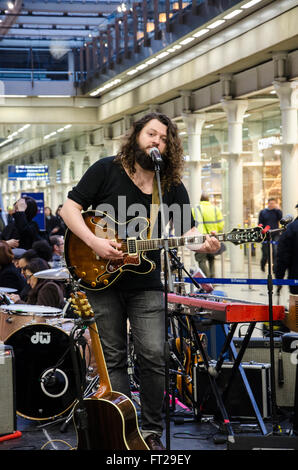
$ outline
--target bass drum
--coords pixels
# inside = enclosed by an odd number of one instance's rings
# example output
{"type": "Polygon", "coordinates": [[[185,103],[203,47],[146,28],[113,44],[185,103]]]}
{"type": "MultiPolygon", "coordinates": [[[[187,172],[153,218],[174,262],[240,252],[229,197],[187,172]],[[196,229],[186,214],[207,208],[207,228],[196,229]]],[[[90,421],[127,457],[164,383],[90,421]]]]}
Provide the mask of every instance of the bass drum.
{"type": "Polygon", "coordinates": [[[36,306],[24,306],[22,305],[17,309],[16,306],[8,305],[10,306],[5,305],[0,311],[0,340],[4,341],[15,331],[26,325],[32,324],[39,323],[55,324],[62,315],[61,310],[50,307],[36,306]],[[16,309],[19,311],[15,311],[16,309]]]}
{"type": "MultiPolygon", "coordinates": [[[[4,344],[12,346],[14,351],[15,363],[16,395],[16,406],[17,414],[23,417],[34,420],[46,420],[54,418],[62,414],[72,407],[76,399],[76,388],[70,346],[70,339],[68,334],[60,328],[47,324],[35,323],[23,327],[14,332],[5,340],[4,344]]],[[[81,356],[79,350],[76,351],[78,362],[81,366],[81,356]]]]}

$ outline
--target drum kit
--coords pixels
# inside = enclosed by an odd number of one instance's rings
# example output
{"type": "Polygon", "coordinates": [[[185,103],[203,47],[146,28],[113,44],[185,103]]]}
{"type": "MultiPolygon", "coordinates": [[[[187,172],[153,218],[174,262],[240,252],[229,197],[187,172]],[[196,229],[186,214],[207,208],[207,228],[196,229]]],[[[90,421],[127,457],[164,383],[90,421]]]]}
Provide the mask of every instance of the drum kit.
{"type": "MultiPolygon", "coordinates": [[[[0,342],[13,347],[15,376],[16,411],[18,415],[28,419],[42,421],[54,419],[63,415],[76,404],[76,387],[70,343],[72,333],[75,329],[75,319],[64,317],[64,311],[53,307],[39,305],[15,304],[10,301],[9,294],[17,291],[15,289],[0,287],[0,342]]],[[[80,366],[90,381],[95,380],[96,374],[96,366],[93,370],[94,362],[90,339],[88,332],[84,331],[85,341],[81,341],[81,345],[77,348],[76,352],[80,366]]],[[[64,281],[71,281],[67,268],[57,268],[38,272],[34,274],[37,278],[64,281]]]]}

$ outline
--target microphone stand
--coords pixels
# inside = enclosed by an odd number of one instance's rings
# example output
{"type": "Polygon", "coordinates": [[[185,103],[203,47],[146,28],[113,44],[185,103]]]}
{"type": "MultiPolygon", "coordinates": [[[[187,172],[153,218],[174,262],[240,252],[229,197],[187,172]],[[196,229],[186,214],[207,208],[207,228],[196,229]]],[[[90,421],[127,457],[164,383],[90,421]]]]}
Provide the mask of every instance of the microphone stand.
{"type": "Polygon", "coordinates": [[[78,406],[76,408],[73,412],[73,416],[76,423],[77,429],[83,433],[85,441],[86,449],[89,450],[91,449],[90,439],[89,435],[88,418],[87,411],[84,402],[84,395],[82,387],[82,380],[80,374],[80,369],[78,359],[78,351],[76,343],[75,334],[77,330],[80,330],[78,334],[83,334],[83,328],[86,324],[80,319],[75,322],[75,324],[70,335],[70,341],[71,355],[72,359],[75,378],[76,393],[78,406]]]}
{"type": "Polygon", "coordinates": [[[277,434],[278,432],[277,403],[276,399],[275,366],[275,359],[274,340],[273,317],[273,288],[272,265],[273,260],[272,251],[272,235],[280,233],[286,229],[286,223],[284,223],[282,228],[264,231],[266,235],[265,239],[267,243],[268,263],[267,289],[268,293],[269,319],[269,333],[270,355],[270,363],[271,365],[270,370],[271,392],[272,418],[273,434],[277,434]]]}
{"type": "Polygon", "coordinates": [[[162,197],[160,174],[160,168],[161,158],[155,157],[153,160],[155,165],[154,169],[157,183],[160,204],[161,222],[161,237],[164,241],[163,249],[164,251],[164,282],[165,304],[165,341],[164,345],[165,359],[165,380],[166,398],[165,402],[166,406],[166,449],[170,451],[170,417],[169,394],[169,360],[170,352],[168,338],[168,323],[169,319],[168,310],[168,292],[173,292],[173,282],[171,274],[171,270],[168,239],[166,237],[165,229],[166,229],[164,209],[162,197]]]}
{"type": "Polygon", "coordinates": [[[170,417],[169,394],[169,363],[170,353],[168,333],[168,324],[169,320],[168,305],[168,292],[174,292],[173,281],[171,273],[170,255],[178,263],[179,269],[184,270],[198,289],[200,286],[196,281],[186,270],[184,266],[169,248],[169,244],[166,235],[166,227],[164,209],[162,195],[160,176],[160,165],[162,161],[161,157],[157,153],[150,156],[154,163],[154,168],[157,184],[160,204],[161,222],[161,229],[162,235],[161,237],[164,241],[163,247],[164,253],[164,281],[165,315],[165,342],[164,346],[165,356],[165,379],[166,401],[165,399],[166,407],[166,449],[170,451],[170,417]]]}

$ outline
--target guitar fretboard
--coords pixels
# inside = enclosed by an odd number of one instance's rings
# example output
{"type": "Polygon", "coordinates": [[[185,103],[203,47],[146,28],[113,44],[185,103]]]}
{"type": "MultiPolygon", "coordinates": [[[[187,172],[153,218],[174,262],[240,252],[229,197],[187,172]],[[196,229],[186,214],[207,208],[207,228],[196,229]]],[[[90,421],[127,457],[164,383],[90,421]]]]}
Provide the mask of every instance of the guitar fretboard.
{"type": "MultiPolygon", "coordinates": [[[[135,240],[136,246],[136,251],[147,251],[161,249],[168,243],[169,248],[198,244],[202,244],[206,239],[206,235],[197,235],[195,236],[179,237],[161,238],[157,239],[139,240],[135,240]]],[[[217,234],[216,237],[218,240],[223,241],[225,238],[224,234],[217,234]]],[[[131,238],[125,244],[126,248],[130,242],[131,238]]]]}

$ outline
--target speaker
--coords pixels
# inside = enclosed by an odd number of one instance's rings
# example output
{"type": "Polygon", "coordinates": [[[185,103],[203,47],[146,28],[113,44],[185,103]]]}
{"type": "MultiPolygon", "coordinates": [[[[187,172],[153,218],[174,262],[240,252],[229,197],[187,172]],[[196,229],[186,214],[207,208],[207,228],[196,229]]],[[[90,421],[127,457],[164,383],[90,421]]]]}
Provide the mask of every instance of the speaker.
{"type": "Polygon", "coordinates": [[[14,356],[12,347],[6,345],[0,344],[0,415],[0,435],[13,433],[16,428],[16,400],[15,389],[14,366],[14,356]]]}
{"type": "MultiPolygon", "coordinates": [[[[282,350],[282,338],[277,336],[274,340],[274,353],[276,396],[276,402],[279,407],[293,407],[295,398],[295,389],[296,367],[290,352],[286,352],[282,350]]],[[[270,363],[270,339],[262,337],[252,337],[247,347],[242,360],[246,362],[270,363]]],[[[234,338],[234,344],[238,352],[243,342],[243,338],[234,338]]]]}
{"type": "MultiPolygon", "coordinates": [[[[269,395],[270,391],[270,364],[242,363],[243,368],[248,382],[252,391],[253,396],[262,417],[268,419],[271,415],[271,407],[269,395]]],[[[255,418],[253,407],[247,393],[239,371],[238,370],[231,383],[230,388],[224,403],[227,412],[230,418],[255,418]]],[[[195,407],[202,415],[213,415],[217,413],[217,406],[215,397],[211,389],[208,373],[204,365],[199,364],[194,367],[194,397],[195,407]]],[[[233,363],[229,362],[224,362],[217,378],[216,383],[220,393],[224,392],[230,380],[233,363]]]]}

